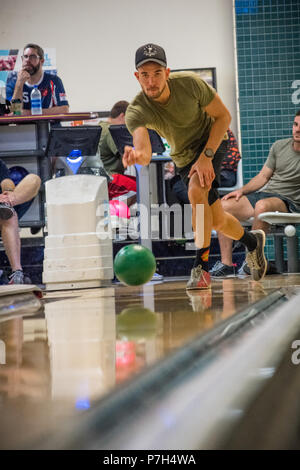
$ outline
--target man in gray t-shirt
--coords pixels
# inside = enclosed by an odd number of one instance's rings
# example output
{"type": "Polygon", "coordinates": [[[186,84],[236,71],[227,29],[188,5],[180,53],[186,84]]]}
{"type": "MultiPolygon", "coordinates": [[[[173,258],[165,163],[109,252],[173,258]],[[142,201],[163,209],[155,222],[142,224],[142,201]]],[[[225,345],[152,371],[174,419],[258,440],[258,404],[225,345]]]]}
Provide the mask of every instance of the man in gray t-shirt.
{"type": "MultiPolygon", "coordinates": [[[[300,212],[300,150],[296,151],[297,146],[294,142],[294,138],[295,137],[276,141],[272,146],[267,160],[265,166],[272,171],[272,175],[263,191],[263,192],[280,194],[281,196],[290,200],[292,204],[288,204],[288,212],[300,212]]],[[[295,125],[293,129],[297,129],[295,125]]]]}
{"type": "MultiPolygon", "coordinates": [[[[292,138],[284,139],[276,141],[272,146],[270,150],[269,155],[261,171],[243,187],[224,196],[222,200],[222,205],[225,211],[233,215],[240,221],[244,221],[254,216],[253,229],[262,229],[266,234],[269,229],[269,224],[258,219],[258,215],[264,212],[300,212],[300,109],[294,119],[292,133],[292,138]]],[[[213,277],[226,277],[234,275],[234,268],[232,264],[232,240],[226,237],[222,234],[218,232],[221,254],[221,263],[217,262],[210,272],[213,277]]]]}

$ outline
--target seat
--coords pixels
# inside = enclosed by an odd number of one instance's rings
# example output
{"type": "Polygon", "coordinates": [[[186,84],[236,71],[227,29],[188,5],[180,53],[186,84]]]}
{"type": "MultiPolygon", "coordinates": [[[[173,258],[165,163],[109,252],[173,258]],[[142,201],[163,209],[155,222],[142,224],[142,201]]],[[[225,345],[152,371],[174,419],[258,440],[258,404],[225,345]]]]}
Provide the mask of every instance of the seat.
{"type": "MultiPolygon", "coordinates": [[[[299,272],[298,240],[295,225],[300,224],[300,213],[284,213],[276,211],[277,212],[267,212],[259,214],[258,218],[270,224],[275,225],[284,225],[284,233],[287,237],[287,252],[288,272],[291,273],[295,272],[299,272]]],[[[279,237],[275,237],[275,242],[277,241],[275,248],[276,258],[283,258],[282,236],[280,240],[279,237]]]]}

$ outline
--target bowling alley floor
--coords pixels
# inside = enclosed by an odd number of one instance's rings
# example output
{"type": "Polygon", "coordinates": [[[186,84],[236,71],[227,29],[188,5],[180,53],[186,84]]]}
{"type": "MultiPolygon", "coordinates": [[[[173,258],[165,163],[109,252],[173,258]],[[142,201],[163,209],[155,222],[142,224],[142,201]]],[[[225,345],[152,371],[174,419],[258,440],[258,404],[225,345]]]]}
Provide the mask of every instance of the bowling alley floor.
{"type": "Polygon", "coordinates": [[[4,317],[0,312],[0,339],[5,351],[0,362],[0,449],[37,448],[67,420],[93,412],[94,407],[117,390],[120,395],[124,387],[153,366],[211,330],[217,325],[279,290],[283,290],[292,295],[300,289],[300,274],[268,275],[261,283],[254,282],[247,276],[213,281],[211,291],[185,291],[186,279],[166,279],[162,282],[152,282],[140,287],[127,287],[117,284],[104,288],[48,292],[44,292],[43,308],[35,314],[13,311],[4,317]]]}

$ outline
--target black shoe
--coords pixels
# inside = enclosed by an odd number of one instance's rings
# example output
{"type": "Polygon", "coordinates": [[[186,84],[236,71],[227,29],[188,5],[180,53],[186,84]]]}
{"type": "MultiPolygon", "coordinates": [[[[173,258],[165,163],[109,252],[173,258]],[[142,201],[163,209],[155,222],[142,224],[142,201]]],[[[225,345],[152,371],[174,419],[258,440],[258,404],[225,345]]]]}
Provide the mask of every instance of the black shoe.
{"type": "Polygon", "coordinates": [[[235,271],[234,266],[224,265],[221,261],[217,261],[210,271],[209,271],[212,278],[223,278],[234,277],[235,275],[235,271]]]}

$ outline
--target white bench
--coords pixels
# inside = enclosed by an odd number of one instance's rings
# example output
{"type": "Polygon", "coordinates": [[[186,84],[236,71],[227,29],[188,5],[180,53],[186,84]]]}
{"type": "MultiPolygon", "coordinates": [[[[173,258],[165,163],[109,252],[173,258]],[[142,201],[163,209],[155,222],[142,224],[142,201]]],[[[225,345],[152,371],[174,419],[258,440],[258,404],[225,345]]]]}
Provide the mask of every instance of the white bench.
{"type": "MultiPolygon", "coordinates": [[[[295,225],[300,223],[300,214],[296,213],[284,213],[275,211],[277,212],[266,212],[259,215],[258,218],[270,224],[275,225],[285,225],[284,229],[284,233],[287,237],[287,244],[288,272],[299,272],[298,240],[295,225]]],[[[281,262],[283,267],[283,250],[282,237],[276,236],[276,234],[274,238],[275,244],[275,255],[277,264],[281,262]]]]}

